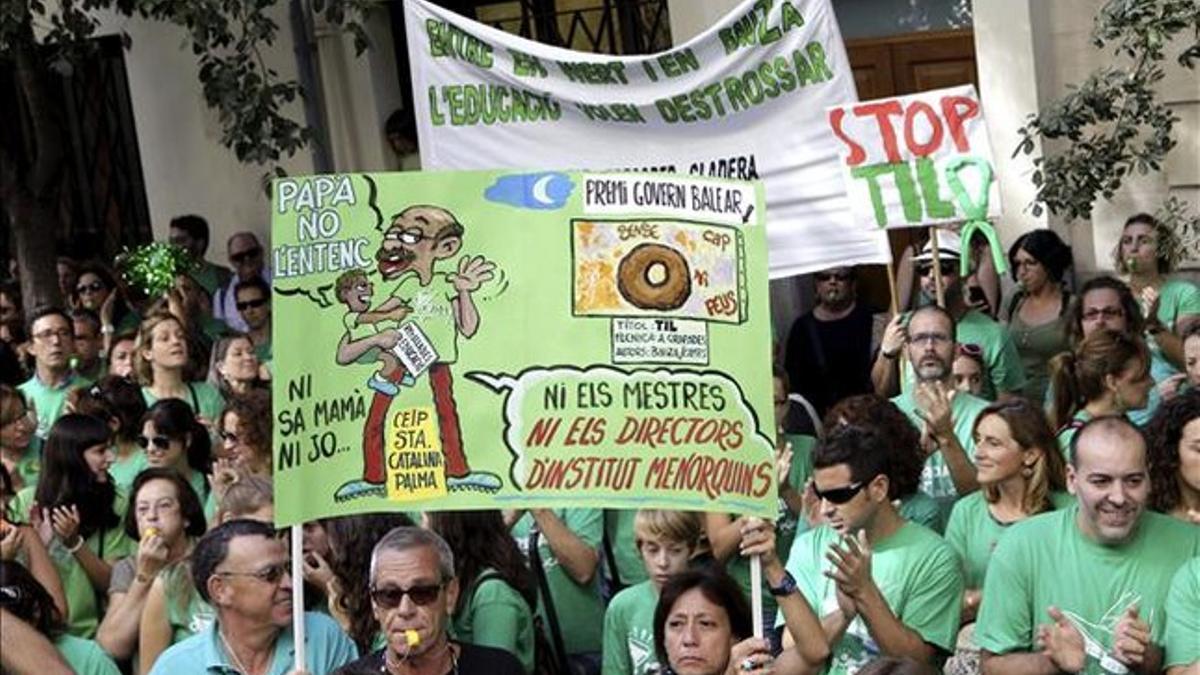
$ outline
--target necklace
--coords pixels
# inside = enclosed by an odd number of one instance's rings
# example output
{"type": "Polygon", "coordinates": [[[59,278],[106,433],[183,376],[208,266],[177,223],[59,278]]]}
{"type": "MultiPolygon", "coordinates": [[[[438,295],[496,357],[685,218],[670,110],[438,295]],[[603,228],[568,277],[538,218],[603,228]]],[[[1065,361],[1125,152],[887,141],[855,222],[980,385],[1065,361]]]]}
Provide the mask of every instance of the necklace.
{"type": "Polygon", "coordinates": [[[239,672],[245,675],[252,675],[252,671],[243,664],[225,637],[222,630],[218,628],[218,634],[225,650],[233,661],[239,672]]]}

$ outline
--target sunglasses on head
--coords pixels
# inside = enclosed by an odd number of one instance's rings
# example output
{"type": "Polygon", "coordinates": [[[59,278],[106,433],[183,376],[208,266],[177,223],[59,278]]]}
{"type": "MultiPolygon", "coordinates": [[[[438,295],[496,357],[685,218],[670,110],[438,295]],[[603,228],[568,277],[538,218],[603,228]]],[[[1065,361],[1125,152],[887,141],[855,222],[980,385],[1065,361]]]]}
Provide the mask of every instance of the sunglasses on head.
{"type": "Polygon", "coordinates": [[[230,261],[236,264],[240,264],[256,258],[261,254],[261,248],[255,247],[241,252],[230,255],[230,261]]]}
{"type": "Polygon", "coordinates": [[[163,436],[145,437],[147,436],[139,436],[137,440],[138,445],[144,449],[148,449],[151,445],[160,450],[167,450],[170,445],[170,438],[163,436]]]}
{"type": "Polygon", "coordinates": [[[438,597],[445,584],[433,584],[429,585],[420,585],[405,589],[394,587],[372,588],[369,593],[372,600],[375,604],[384,609],[394,609],[400,605],[403,599],[407,595],[415,605],[424,606],[432,604],[438,597]]]}
{"type": "Polygon", "coordinates": [[[959,354],[964,356],[978,358],[982,357],[982,349],[979,345],[972,343],[960,343],[958,346],[958,350],[959,354]]]}
{"type": "Polygon", "coordinates": [[[257,299],[245,301],[237,302],[236,306],[239,311],[243,311],[247,309],[260,307],[266,304],[267,300],[264,298],[257,298],[257,299]]]}
{"type": "MultiPolygon", "coordinates": [[[[945,276],[957,275],[959,266],[958,262],[941,262],[939,266],[942,275],[945,276]]],[[[933,268],[932,264],[920,264],[917,268],[920,276],[925,276],[930,274],[933,268]]]]}
{"type": "Polygon", "coordinates": [[[813,485],[814,492],[818,498],[837,505],[845,504],[854,498],[866,485],[866,481],[858,481],[846,486],[823,491],[813,485]]]}
{"type": "Polygon", "coordinates": [[[96,293],[105,290],[106,286],[102,283],[97,281],[89,284],[83,284],[76,286],[75,290],[77,294],[82,294],[88,292],[96,293]]]}

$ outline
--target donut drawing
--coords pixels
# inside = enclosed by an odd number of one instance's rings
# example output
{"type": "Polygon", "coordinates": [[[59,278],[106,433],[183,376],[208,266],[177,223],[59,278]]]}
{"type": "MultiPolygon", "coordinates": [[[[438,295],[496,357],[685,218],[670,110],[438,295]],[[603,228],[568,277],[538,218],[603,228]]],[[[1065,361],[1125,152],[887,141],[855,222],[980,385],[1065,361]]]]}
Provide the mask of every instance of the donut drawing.
{"type": "Polygon", "coordinates": [[[617,271],[619,293],[630,303],[641,309],[665,311],[677,309],[684,305],[691,293],[690,270],[686,258],[676,249],[658,243],[644,243],[635,247],[620,261],[617,271]]]}

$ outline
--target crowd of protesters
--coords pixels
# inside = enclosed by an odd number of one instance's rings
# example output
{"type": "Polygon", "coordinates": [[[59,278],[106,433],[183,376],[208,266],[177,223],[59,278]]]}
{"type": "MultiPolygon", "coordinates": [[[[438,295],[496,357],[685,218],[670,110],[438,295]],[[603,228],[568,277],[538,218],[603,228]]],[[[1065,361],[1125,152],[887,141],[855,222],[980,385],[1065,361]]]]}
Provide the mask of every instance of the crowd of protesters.
{"type": "Polygon", "coordinates": [[[1173,273],[1165,229],[1141,213],[1124,224],[1114,262],[1121,273],[1073,285],[1071,250],[1050,230],[1027,232],[1007,252],[1017,291],[1005,299],[992,257],[948,232],[905,253],[899,265],[902,310],[881,325],[856,295],[856,269],[836,268],[812,274],[816,304],[781,336],[774,371],[779,512],[772,521],[721,513],[582,508],[357,515],[306,523],[298,552],[273,527],[270,272],[258,237],[240,232],[227,241],[229,268],[208,261],[208,224],[196,215],[172,220],[169,240],[203,261],[160,297],[143,298],[102,262],[57,260],[62,306],[24,308],[15,278],[0,284],[0,665],[12,673],[388,673],[410,675],[677,675],[844,673],[1195,673],[1200,667],[1200,289],[1173,273]],[[290,557],[302,556],[306,663],[296,664],[290,557]],[[762,617],[753,616],[751,558],[762,561],[762,617]]]}

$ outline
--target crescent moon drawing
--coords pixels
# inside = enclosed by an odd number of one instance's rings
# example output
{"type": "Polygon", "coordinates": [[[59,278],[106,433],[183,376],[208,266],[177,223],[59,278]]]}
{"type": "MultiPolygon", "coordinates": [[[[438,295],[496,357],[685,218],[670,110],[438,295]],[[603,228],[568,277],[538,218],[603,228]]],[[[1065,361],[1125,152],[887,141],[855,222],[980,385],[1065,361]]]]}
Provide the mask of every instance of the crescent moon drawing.
{"type": "Polygon", "coordinates": [[[553,205],[554,201],[548,194],[547,189],[549,184],[554,178],[554,174],[548,174],[538,178],[534,183],[531,190],[531,194],[533,198],[537,203],[545,205],[553,205]]]}

